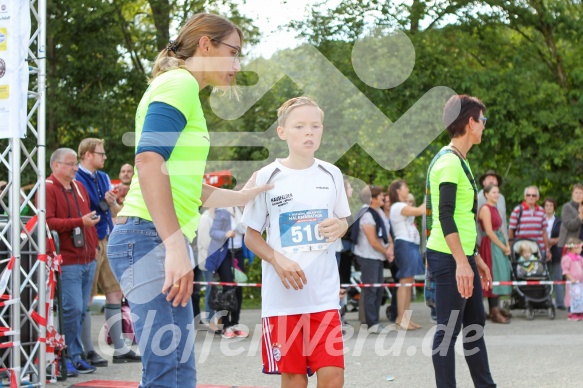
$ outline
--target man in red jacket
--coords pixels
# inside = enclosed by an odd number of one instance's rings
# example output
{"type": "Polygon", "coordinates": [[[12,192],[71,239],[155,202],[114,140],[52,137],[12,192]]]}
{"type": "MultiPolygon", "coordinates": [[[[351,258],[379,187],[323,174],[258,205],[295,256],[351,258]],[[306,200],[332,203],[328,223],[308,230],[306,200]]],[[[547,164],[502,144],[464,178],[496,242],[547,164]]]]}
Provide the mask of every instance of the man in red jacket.
{"type": "Polygon", "coordinates": [[[88,364],[81,359],[82,348],[79,336],[83,319],[87,308],[93,282],[96,262],[97,235],[95,225],[99,220],[94,211],[90,211],[89,197],[85,188],[81,183],[74,180],[78,168],[77,155],[71,148],[59,148],[51,155],[50,166],[52,173],[46,181],[46,218],[49,228],[57,232],[59,236],[60,246],[60,253],[62,257],[61,280],[65,341],[68,348],[67,371],[68,376],[73,377],[81,373],[92,373],[96,368],[88,364]]]}

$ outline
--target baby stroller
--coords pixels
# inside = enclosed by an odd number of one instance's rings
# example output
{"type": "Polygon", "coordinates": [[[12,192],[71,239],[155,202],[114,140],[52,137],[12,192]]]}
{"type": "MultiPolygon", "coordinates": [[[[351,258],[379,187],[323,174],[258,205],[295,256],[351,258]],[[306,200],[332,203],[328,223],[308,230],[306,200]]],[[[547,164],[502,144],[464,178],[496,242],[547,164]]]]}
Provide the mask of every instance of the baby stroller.
{"type": "MultiPolygon", "coordinates": [[[[515,239],[512,244],[510,257],[511,261],[511,278],[515,281],[552,281],[550,275],[539,246],[537,242],[531,239],[520,238],[522,239],[515,239]],[[520,255],[525,250],[533,255],[529,257],[525,258],[520,255]]],[[[556,315],[555,306],[553,305],[551,296],[553,289],[553,284],[544,284],[540,285],[526,285],[514,286],[511,294],[510,303],[505,302],[504,307],[510,309],[521,309],[526,310],[526,316],[527,320],[533,320],[535,315],[536,310],[546,309],[550,319],[554,319],[556,315]]]]}

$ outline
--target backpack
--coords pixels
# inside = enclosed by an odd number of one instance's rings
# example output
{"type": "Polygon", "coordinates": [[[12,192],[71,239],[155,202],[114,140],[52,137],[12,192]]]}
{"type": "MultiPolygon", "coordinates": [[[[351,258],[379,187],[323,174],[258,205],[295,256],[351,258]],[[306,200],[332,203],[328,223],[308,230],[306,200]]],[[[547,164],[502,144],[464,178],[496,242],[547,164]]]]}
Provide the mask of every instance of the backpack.
{"type": "Polygon", "coordinates": [[[378,212],[371,208],[367,206],[368,207],[362,207],[357,213],[355,217],[355,222],[351,225],[350,236],[350,240],[355,246],[358,242],[358,238],[360,231],[360,219],[367,211],[371,213],[375,222],[376,232],[377,236],[382,238],[385,244],[388,243],[388,238],[385,225],[381,217],[378,212]]]}
{"type": "MultiPolygon", "coordinates": [[[[121,303],[122,329],[122,334],[127,338],[134,344],[138,343],[136,338],[130,309],[129,304],[126,298],[123,298],[121,303]]],[[[103,325],[106,341],[110,346],[113,342],[109,333],[109,328],[106,321],[103,325]]]]}

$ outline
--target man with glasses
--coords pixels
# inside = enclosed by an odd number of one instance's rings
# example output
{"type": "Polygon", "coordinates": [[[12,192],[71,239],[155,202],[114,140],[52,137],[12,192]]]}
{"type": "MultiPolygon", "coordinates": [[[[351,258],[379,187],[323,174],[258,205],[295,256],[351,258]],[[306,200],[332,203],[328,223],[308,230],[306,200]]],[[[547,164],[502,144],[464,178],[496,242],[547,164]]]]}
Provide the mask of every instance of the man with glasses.
{"type": "Polygon", "coordinates": [[[519,205],[515,207],[511,214],[509,226],[509,240],[524,238],[535,240],[539,245],[544,257],[551,259],[549,241],[547,231],[547,219],[543,208],[537,204],[539,197],[539,189],[535,186],[530,186],[525,188],[524,195],[524,201],[519,205]]]}
{"type": "Polygon", "coordinates": [[[84,374],[95,372],[95,367],[87,364],[81,358],[82,348],[79,336],[90,296],[96,264],[97,235],[95,226],[100,220],[90,208],[89,196],[85,187],[82,183],[74,181],[78,167],[76,154],[74,150],[67,148],[59,148],[50,156],[50,166],[52,173],[46,181],[46,221],[50,229],[58,232],[62,260],[61,269],[61,282],[65,341],[68,349],[67,366],[67,377],[75,377],[80,373],[84,374]]]}
{"type": "MultiPolygon", "coordinates": [[[[112,217],[116,217],[121,208],[117,201],[117,197],[109,176],[101,170],[107,157],[104,148],[104,139],[86,138],[79,145],[79,154],[81,161],[75,178],[84,184],[89,194],[91,208],[101,218],[96,226],[99,240],[97,262],[91,295],[92,297],[96,295],[98,286],[105,294],[106,299],[105,310],[105,319],[108,323],[109,331],[115,349],[113,359],[113,363],[141,362],[141,358],[126,346],[122,336],[121,315],[121,305],[122,295],[121,288],[111,269],[107,255],[107,248],[108,238],[113,228],[112,217]]],[[[108,366],[108,361],[104,359],[95,351],[91,339],[91,319],[86,319],[83,326],[82,340],[87,360],[94,366],[108,366]]]]}

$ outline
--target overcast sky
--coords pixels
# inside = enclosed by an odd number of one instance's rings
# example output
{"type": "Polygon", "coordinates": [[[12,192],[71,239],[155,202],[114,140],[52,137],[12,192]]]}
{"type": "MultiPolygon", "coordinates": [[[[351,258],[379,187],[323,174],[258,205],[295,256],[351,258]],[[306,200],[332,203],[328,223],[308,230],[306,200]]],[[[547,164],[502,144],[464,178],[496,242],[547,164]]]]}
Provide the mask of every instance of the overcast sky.
{"type": "MultiPolygon", "coordinates": [[[[247,54],[254,56],[260,56],[269,57],[278,49],[294,47],[298,44],[298,40],[295,38],[296,32],[280,31],[279,28],[284,26],[292,20],[301,20],[305,18],[307,6],[318,4],[322,0],[246,0],[245,4],[241,3],[239,6],[240,11],[245,15],[255,20],[256,24],[259,28],[262,35],[261,41],[257,47],[253,49],[252,55],[247,49],[247,54]]],[[[341,0],[326,0],[326,7],[332,7],[338,4],[341,0]]]]}

